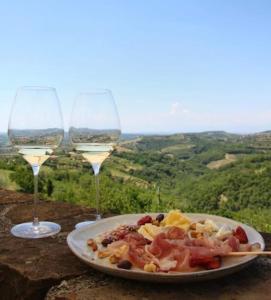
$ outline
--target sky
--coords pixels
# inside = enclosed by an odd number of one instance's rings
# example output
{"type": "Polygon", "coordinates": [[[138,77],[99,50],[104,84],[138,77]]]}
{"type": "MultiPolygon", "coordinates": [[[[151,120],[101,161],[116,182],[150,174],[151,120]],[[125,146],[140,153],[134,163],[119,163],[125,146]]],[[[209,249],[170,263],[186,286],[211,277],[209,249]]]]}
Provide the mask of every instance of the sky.
{"type": "Polygon", "coordinates": [[[0,0],[0,131],[6,131],[11,102],[18,87],[27,85],[52,86],[56,88],[61,102],[66,130],[68,127],[73,100],[78,93],[96,88],[107,88],[112,90],[118,107],[123,132],[167,133],[214,130],[247,133],[271,129],[271,0],[229,0],[225,1],[207,0],[147,0],[80,0],[74,1],[62,0],[8,1],[0,0]]]}

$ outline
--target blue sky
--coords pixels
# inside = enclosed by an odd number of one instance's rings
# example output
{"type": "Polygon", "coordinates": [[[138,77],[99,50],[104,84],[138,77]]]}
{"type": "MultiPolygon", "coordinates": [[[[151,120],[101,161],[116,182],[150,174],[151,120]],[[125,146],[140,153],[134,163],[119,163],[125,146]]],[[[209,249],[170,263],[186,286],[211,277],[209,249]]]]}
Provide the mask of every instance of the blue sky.
{"type": "Polygon", "coordinates": [[[78,92],[98,88],[108,88],[112,90],[119,109],[123,132],[173,132],[215,130],[224,130],[238,132],[250,132],[271,129],[271,2],[262,0],[195,1],[169,0],[147,0],[67,1],[62,0],[30,1],[12,1],[1,1],[0,18],[0,131],[5,131],[11,102],[17,87],[25,85],[47,85],[56,87],[61,101],[66,129],[67,127],[73,99],[78,92]]]}

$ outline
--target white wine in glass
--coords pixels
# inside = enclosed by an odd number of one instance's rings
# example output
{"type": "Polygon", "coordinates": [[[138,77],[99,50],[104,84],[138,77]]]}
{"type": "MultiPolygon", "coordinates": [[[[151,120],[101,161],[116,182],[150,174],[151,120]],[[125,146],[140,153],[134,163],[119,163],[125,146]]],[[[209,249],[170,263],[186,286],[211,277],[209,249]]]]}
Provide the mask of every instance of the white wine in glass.
{"type": "Polygon", "coordinates": [[[119,139],[121,132],[120,127],[120,123],[117,108],[110,90],[96,90],[91,92],[79,94],[74,103],[71,119],[69,134],[70,142],[75,151],[82,154],[83,158],[89,162],[93,169],[95,177],[96,199],[96,212],[94,221],[85,221],[77,224],[76,228],[91,224],[97,220],[101,219],[99,181],[99,174],[101,166],[105,159],[108,158],[114,149],[119,139]]]}
{"type": "Polygon", "coordinates": [[[60,144],[64,135],[62,116],[59,100],[55,89],[47,87],[22,87],[17,90],[16,96],[12,106],[9,122],[8,132],[9,140],[12,145],[32,167],[34,178],[34,199],[33,222],[29,222],[16,225],[11,229],[11,233],[17,237],[28,238],[41,238],[50,236],[59,232],[61,228],[58,224],[51,222],[39,221],[37,214],[38,188],[38,176],[41,166],[50,156],[53,152],[60,144]]]}

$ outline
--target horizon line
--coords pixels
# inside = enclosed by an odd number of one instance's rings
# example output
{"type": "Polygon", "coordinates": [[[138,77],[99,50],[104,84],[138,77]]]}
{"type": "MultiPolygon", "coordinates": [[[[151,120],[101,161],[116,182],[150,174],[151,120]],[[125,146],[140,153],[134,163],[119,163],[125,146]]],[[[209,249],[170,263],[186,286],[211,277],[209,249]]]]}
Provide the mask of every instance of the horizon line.
{"type": "MultiPolygon", "coordinates": [[[[250,132],[238,132],[222,130],[214,130],[186,131],[183,132],[179,131],[167,131],[163,132],[159,131],[141,132],[140,131],[136,132],[137,131],[131,132],[122,132],[121,135],[166,135],[185,134],[190,134],[209,133],[222,133],[238,135],[251,135],[255,134],[264,133],[270,132],[271,134],[271,129],[269,130],[258,131],[250,132]]],[[[8,135],[8,133],[3,131],[0,131],[0,135],[8,135]]],[[[65,134],[69,132],[64,130],[65,134]]]]}

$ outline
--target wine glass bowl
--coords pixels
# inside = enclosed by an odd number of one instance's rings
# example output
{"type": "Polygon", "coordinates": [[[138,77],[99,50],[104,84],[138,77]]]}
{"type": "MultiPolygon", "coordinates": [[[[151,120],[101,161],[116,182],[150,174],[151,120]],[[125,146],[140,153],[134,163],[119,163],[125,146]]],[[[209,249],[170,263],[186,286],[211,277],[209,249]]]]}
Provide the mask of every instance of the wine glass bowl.
{"type": "MultiPolygon", "coordinates": [[[[91,164],[95,176],[96,198],[96,213],[95,217],[97,221],[101,218],[100,209],[99,184],[99,176],[100,168],[105,159],[109,157],[117,143],[121,133],[118,113],[111,90],[96,90],[94,91],[80,94],[76,97],[73,108],[69,131],[69,135],[70,143],[76,152],[81,153],[84,158],[91,164]]],[[[85,221],[76,225],[76,228],[93,223],[94,221],[85,221]]]]}
{"type": "Polygon", "coordinates": [[[11,144],[25,160],[29,163],[32,168],[34,177],[34,199],[33,222],[28,222],[14,226],[11,230],[12,234],[18,237],[29,238],[40,238],[49,236],[58,233],[61,229],[59,225],[51,222],[39,222],[37,215],[37,210],[38,176],[41,166],[50,156],[53,152],[60,144],[63,138],[64,134],[62,115],[59,101],[55,89],[48,87],[23,87],[18,89],[12,107],[9,121],[8,132],[9,140],[11,144]]]}

